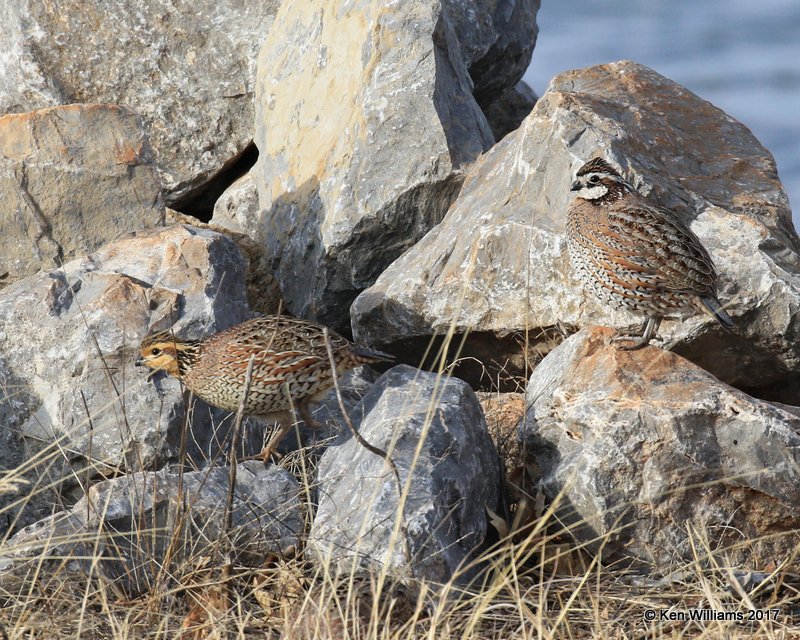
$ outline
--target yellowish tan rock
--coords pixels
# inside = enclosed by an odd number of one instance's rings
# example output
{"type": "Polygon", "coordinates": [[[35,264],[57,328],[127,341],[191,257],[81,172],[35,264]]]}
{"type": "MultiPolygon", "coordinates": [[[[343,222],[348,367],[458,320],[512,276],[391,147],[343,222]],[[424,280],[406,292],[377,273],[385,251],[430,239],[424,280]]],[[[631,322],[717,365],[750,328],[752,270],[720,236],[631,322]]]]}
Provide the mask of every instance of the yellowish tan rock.
{"type": "Polygon", "coordinates": [[[259,55],[256,90],[256,144],[261,152],[253,171],[263,215],[247,231],[264,242],[267,263],[273,266],[289,310],[296,315],[318,318],[337,328],[349,327],[348,307],[358,292],[374,281],[382,269],[440,220],[461,185],[461,170],[493,144],[493,135],[471,92],[471,82],[452,26],[439,2],[394,2],[375,0],[355,4],[341,0],[323,3],[306,1],[284,2],[259,55]]]}

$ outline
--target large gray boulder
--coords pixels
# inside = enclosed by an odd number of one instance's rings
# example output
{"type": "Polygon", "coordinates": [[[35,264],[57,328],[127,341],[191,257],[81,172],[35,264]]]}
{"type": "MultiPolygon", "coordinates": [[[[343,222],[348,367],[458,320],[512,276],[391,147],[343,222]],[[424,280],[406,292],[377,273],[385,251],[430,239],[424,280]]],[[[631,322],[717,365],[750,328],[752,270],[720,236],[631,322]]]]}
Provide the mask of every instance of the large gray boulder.
{"type": "MultiPolygon", "coordinates": [[[[8,375],[18,386],[0,409],[19,435],[45,449],[41,458],[79,467],[87,465],[102,471],[117,469],[158,468],[178,453],[180,434],[186,420],[185,401],[178,380],[156,377],[148,381],[147,372],[133,366],[140,340],[149,330],[173,327],[179,335],[200,336],[226,328],[250,316],[245,301],[242,257],[228,237],[209,231],[178,225],[141,232],[108,244],[93,254],[66,263],[63,268],[25,278],[0,291],[0,349],[8,375]]],[[[197,402],[189,418],[188,454],[197,461],[218,455],[231,424],[224,413],[197,402]]]]}
{"type": "Polygon", "coordinates": [[[743,125],[673,82],[637,63],[619,62],[557,75],[519,130],[506,137],[470,169],[464,187],[442,223],[394,263],[353,303],[352,314],[354,336],[367,344],[411,343],[424,348],[432,334],[446,332],[449,327],[474,334],[462,354],[489,353],[488,368],[520,374],[566,332],[591,324],[622,326],[642,322],[628,313],[611,311],[583,292],[570,264],[563,236],[571,181],[578,167],[598,152],[619,165],[641,191],[660,204],[672,208],[689,224],[709,250],[720,273],[719,296],[737,321],[738,329],[728,334],[704,317],[662,324],[664,343],[732,385],[789,400],[797,395],[800,369],[800,243],[792,225],[788,201],[777,174],[773,158],[743,125]]]}
{"type": "Polygon", "coordinates": [[[318,471],[319,503],[308,541],[308,549],[316,557],[343,567],[383,567],[433,581],[465,580],[475,573],[464,569],[485,543],[487,528],[486,507],[496,511],[499,494],[499,462],[479,402],[470,387],[458,379],[442,377],[403,365],[384,373],[351,413],[354,426],[369,443],[388,452],[398,468],[405,497],[402,510],[408,535],[407,548],[397,517],[401,501],[395,476],[383,458],[365,449],[344,431],[340,443],[330,447],[321,458],[318,471]]]}
{"type": "Polygon", "coordinates": [[[204,185],[245,149],[252,138],[255,65],[257,51],[267,34],[279,3],[275,0],[252,2],[245,0],[198,0],[187,4],[154,0],[61,0],[55,4],[29,0],[0,0],[3,28],[0,32],[0,50],[4,53],[0,71],[0,113],[28,111],[37,108],[77,102],[103,102],[125,104],[143,116],[149,132],[169,205],[176,204],[204,185]]]}
{"type": "Polygon", "coordinates": [[[349,329],[349,304],[391,262],[439,221],[461,186],[462,170],[495,142],[484,115],[472,95],[472,82],[450,14],[438,1],[418,0],[400,3],[374,0],[357,4],[336,0],[314,5],[285,2],[259,55],[256,90],[256,144],[260,153],[252,173],[259,190],[261,215],[246,231],[265,245],[265,261],[276,274],[289,312],[321,320],[340,331],[349,329]]]}
{"type": "Polygon", "coordinates": [[[519,430],[523,453],[536,482],[550,500],[556,500],[558,521],[594,551],[602,549],[604,560],[626,555],[658,571],[675,566],[676,559],[695,559],[703,535],[708,536],[715,552],[725,553],[726,561],[764,567],[773,558],[790,558],[800,543],[800,409],[761,401],[727,385],[676,354],[651,346],[639,351],[622,351],[611,341],[611,329],[584,329],[551,352],[534,371],[527,390],[527,411],[519,430]]]}
{"type": "Polygon", "coordinates": [[[443,0],[448,19],[452,24],[460,45],[461,52],[474,85],[473,93],[483,110],[520,80],[529,66],[538,35],[537,15],[542,0],[443,0]]]}
{"type": "Polygon", "coordinates": [[[297,481],[285,470],[253,461],[238,464],[230,518],[231,526],[226,530],[225,511],[229,485],[229,468],[209,467],[200,471],[182,473],[167,469],[157,472],[142,472],[97,483],[71,509],[57,513],[21,530],[0,547],[0,582],[7,591],[51,575],[74,576],[79,580],[98,576],[130,597],[138,596],[173,576],[185,573],[209,556],[216,557],[218,565],[226,560],[226,548],[231,550],[230,561],[259,568],[269,556],[290,554],[298,547],[304,524],[297,481]]]}
{"type": "Polygon", "coordinates": [[[538,98],[536,94],[526,82],[520,81],[514,86],[503,92],[484,109],[485,114],[495,137],[498,141],[519,127],[532,110],[538,98]]]}
{"type": "Polygon", "coordinates": [[[34,273],[40,269],[51,269],[75,257],[92,251],[125,233],[156,224],[165,217],[161,189],[152,153],[141,118],[126,107],[96,105],[74,105],[0,117],[0,272],[6,283],[34,273]]]}

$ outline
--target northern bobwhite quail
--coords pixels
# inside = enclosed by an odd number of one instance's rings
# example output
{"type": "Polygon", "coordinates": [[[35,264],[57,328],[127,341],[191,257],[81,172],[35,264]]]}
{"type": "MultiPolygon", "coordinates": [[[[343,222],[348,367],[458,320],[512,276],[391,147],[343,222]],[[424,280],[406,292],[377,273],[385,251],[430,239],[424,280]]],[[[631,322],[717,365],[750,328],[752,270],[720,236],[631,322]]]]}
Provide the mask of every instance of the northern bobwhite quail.
{"type": "Polygon", "coordinates": [[[572,262],[584,286],[602,301],[615,308],[624,308],[647,317],[640,336],[619,335],[615,340],[634,340],[633,344],[621,348],[628,350],[637,349],[647,345],[656,333],[663,317],[671,313],[703,312],[709,315],[726,328],[734,327],[734,322],[722,307],[716,293],[716,272],[710,256],[695,234],[673,212],[653,204],[621,177],[620,173],[602,158],[594,158],[580,168],[570,190],[578,194],[568,208],[567,243],[572,262]]]}
{"type": "MultiPolygon", "coordinates": [[[[291,406],[296,407],[305,422],[311,426],[318,426],[308,412],[308,405],[318,400],[333,386],[334,382],[323,333],[324,327],[317,323],[281,315],[270,315],[253,318],[202,340],[184,340],[176,338],[169,330],[156,333],[144,337],[136,364],[163,371],[181,380],[194,394],[210,404],[229,411],[237,411],[245,388],[246,374],[251,355],[255,357],[244,413],[280,423],[281,427],[259,456],[267,461],[280,441],[292,427],[291,406]]],[[[394,359],[390,355],[354,344],[329,329],[328,334],[338,375],[358,366],[394,359]]]]}

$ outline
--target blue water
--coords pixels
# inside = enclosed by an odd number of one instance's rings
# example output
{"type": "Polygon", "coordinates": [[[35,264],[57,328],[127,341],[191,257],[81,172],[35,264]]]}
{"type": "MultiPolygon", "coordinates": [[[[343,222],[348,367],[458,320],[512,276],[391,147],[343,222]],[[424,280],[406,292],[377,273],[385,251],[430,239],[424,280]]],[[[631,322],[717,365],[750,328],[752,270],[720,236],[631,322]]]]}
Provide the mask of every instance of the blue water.
{"type": "Polygon", "coordinates": [[[714,104],[747,126],[776,159],[779,174],[793,206],[795,227],[800,228],[800,0],[588,0],[568,2],[561,0],[543,0],[538,16],[539,38],[525,79],[538,94],[542,93],[553,76],[561,71],[624,59],[629,59],[646,65],[677,82],[714,104]]]}

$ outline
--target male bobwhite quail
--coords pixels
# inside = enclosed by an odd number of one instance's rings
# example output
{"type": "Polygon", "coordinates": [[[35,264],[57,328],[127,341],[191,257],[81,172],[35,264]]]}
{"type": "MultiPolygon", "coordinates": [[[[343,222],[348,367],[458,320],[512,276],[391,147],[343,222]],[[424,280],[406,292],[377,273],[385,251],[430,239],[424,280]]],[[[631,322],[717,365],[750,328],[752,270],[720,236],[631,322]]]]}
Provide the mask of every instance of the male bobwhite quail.
{"type": "MultiPolygon", "coordinates": [[[[280,441],[292,427],[291,408],[296,407],[305,422],[311,426],[318,426],[308,412],[308,405],[320,399],[334,384],[331,368],[323,333],[324,327],[317,323],[281,315],[259,316],[201,340],[179,340],[169,331],[154,333],[144,338],[136,364],[163,371],[181,380],[186,387],[209,404],[230,411],[237,411],[245,388],[246,374],[251,355],[255,357],[244,413],[280,423],[281,427],[259,456],[266,461],[280,441]]],[[[358,366],[394,359],[390,355],[354,344],[329,329],[328,336],[336,365],[337,376],[358,366]]]]}
{"type": "Polygon", "coordinates": [[[722,307],[716,293],[716,272],[710,256],[697,237],[682,220],[672,212],[648,201],[602,158],[594,158],[580,168],[570,189],[578,195],[569,206],[567,225],[567,245],[573,264],[583,285],[602,301],[616,308],[624,308],[647,317],[640,336],[619,336],[615,339],[634,340],[633,344],[621,348],[629,350],[646,346],[656,333],[663,317],[671,313],[702,312],[711,316],[724,327],[731,328],[735,323],[722,307]]]}

